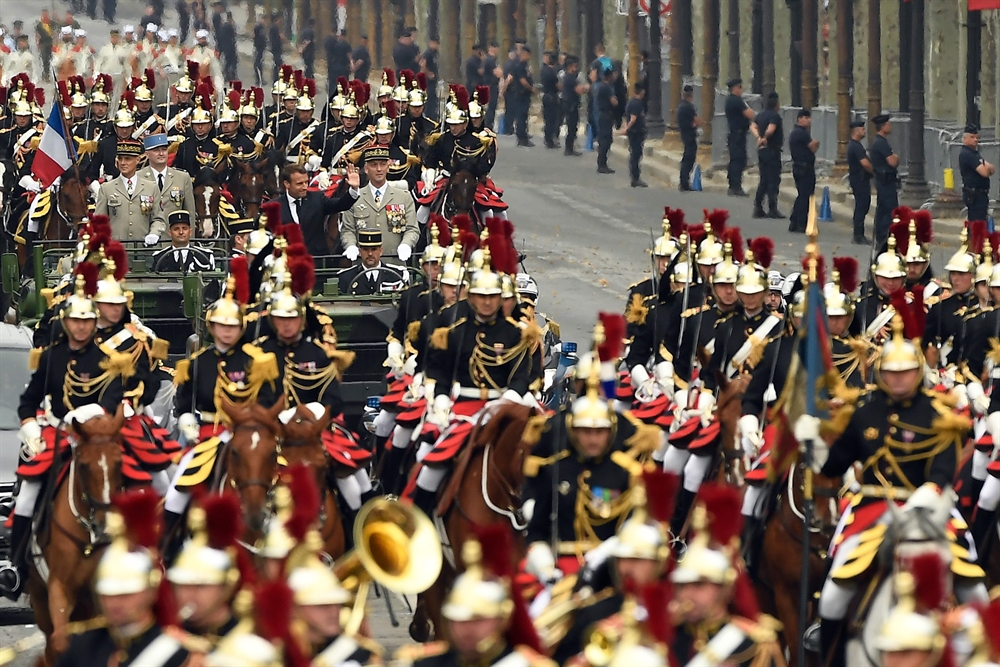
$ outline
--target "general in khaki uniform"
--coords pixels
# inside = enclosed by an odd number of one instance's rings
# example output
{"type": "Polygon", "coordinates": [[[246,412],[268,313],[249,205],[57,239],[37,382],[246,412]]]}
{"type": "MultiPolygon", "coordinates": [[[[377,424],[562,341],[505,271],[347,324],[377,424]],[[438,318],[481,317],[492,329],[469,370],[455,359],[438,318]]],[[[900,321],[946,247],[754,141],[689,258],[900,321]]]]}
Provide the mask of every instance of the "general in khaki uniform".
{"type": "Polygon", "coordinates": [[[117,151],[119,168],[122,173],[116,178],[101,185],[98,194],[95,214],[109,216],[114,239],[121,241],[131,241],[144,240],[147,245],[155,245],[166,230],[165,218],[156,208],[157,188],[153,181],[142,179],[135,170],[143,150],[142,143],[130,140],[118,141],[117,151]]]}
{"type": "MultiPolygon", "coordinates": [[[[182,170],[167,166],[163,167],[162,171],[156,171],[150,164],[139,171],[139,179],[153,183],[156,191],[156,196],[154,200],[154,208],[166,221],[172,213],[179,210],[196,211],[191,177],[182,170]]],[[[168,147],[167,134],[161,133],[147,136],[144,140],[144,149],[148,152],[168,147]]]]}
{"type": "MultiPolygon", "coordinates": [[[[397,251],[400,245],[405,245],[409,251],[416,247],[420,233],[417,223],[414,202],[405,181],[385,181],[378,187],[370,180],[369,184],[360,189],[360,195],[353,207],[342,214],[341,236],[344,248],[357,247],[359,229],[381,230],[384,251],[391,255],[398,255],[404,261],[410,256],[408,251],[405,258],[397,251]]],[[[389,148],[380,146],[366,148],[363,154],[367,174],[369,163],[381,161],[388,167],[389,148]]]]}

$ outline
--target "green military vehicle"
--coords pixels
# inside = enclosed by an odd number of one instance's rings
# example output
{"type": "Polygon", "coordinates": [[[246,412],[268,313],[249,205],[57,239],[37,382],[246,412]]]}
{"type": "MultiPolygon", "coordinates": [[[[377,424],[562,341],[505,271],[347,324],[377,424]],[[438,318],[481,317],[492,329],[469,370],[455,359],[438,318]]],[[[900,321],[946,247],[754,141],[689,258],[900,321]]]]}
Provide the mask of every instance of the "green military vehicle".
{"type": "MultiPolygon", "coordinates": [[[[362,296],[340,295],[336,269],[318,268],[313,301],[333,319],[339,349],[356,352],[355,360],[344,376],[341,387],[345,419],[350,429],[357,426],[370,397],[382,395],[386,388],[384,361],[386,357],[387,335],[395,319],[399,292],[362,296]]],[[[133,295],[131,311],[159,337],[169,341],[170,363],[176,362],[204,342],[204,315],[206,307],[219,295],[226,275],[226,254],[215,250],[217,272],[190,274],[155,274],[148,271],[152,250],[139,247],[128,249],[130,267],[125,286],[133,295]]],[[[4,254],[0,266],[4,302],[12,303],[19,323],[32,327],[45,309],[42,287],[55,287],[65,274],[65,263],[59,264],[67,250],[44,249],[40,244],[34,252],[34,280],[22,285],[15,254],[4,254]]]]}

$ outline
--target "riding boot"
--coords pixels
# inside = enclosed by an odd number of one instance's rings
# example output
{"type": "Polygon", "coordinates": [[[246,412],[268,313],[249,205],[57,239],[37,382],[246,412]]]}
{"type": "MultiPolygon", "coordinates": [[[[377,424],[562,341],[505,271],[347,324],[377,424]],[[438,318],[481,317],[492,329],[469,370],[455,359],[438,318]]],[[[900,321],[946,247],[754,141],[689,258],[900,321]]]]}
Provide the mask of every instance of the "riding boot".
{"type": "Polygon", "coordinates": [[[164,510],[163,514],[162,553],[163,560],[165,564],[172,564],[179,553],[183,545],[185,537],[183,527],[179,525],[182,521],[184,515],[167,510],[164,510]]]}
{"type": "Polygon", "coordinates": [[[383,494],[398,496],[401,490],[400,488],[401,481],[404,477],[402,469],[403,462],[407,453],[407,449],[401,448],[391,447],[385,455],[385,460],[381,474],[381,483],[383,494]]]}
{"type": "Polygon", "coordinates": [[[437,492],[424,489],[417,486],[413,494],[413,502],[414,506],[421,510],[429,517],[433,517],[437,502],[437,492]]]}
{"type": "Polygon", "coordinates": [[[28,231],[26,228],[22,235],[25,241],[24,247],[25,249],[25,262],[22,268],[22,277],[29,278],[34,276],[34,257],[33,248],[38,235],[37,232],[28,231]]]}
{"type": "Polygon", "coordinates": [[[981,507],[977,507],[975,517],[970,528],[977,552],[979,564],[985,569],[994,543],[997,537],[997,511],[987,511],[981,507]]]}
{"type": "Polygon", "coordinates": [[[14,601],[18,599],[24,587],[28,574],[28,558],[27,553],[28,547],[26,543],[30,534],[32,517],[15,515],[11,533],[11,549],[13,569],[0,570],[0,595],[14,601]]]}
{"type": "Polygon", "coordinates": [[[362,493],[361,498],[362,506],[370,500],[379,496],[382,495],[378,489],[373,488],[368,491],[362,493]]]}
{"type": "Polygon", "coordinates": [[[846,665],[846,639],[842,636],[845,624],[844,620],[821,619],[820,626],[820,665],[835,667],[846,665]]]}
{"type": "Polygon", "coordinates": [[[354,527],[356,518],[358,514],[358,510],[347,509],[342,518],[345,540],[345,547],[346,551],[350,551],[355,547],[354,540],[354,527]]]}
{"type": "Polygon", "coordinates": [[[674,539],[680,538],[690,510],[693,504],[697,494],[686,489],[682,489],[677,499],[673,516],[671,520],[671,532],[674,539]]]}
{"type": "Polygon", "coordinates": [[[756,578],[756,572],[758,548],[758,535],[761,522],[753,515],[743,517],[744,521],[743,531],[741,539],[742,547],[742,553],[747,572],[753,580],[756,578]]]}

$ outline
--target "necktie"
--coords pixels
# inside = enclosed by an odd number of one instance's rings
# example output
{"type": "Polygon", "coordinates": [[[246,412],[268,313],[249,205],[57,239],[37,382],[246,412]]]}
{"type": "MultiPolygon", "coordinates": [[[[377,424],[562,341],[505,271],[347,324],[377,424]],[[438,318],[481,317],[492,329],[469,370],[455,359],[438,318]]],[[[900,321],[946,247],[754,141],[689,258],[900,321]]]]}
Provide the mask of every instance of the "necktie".
{"type": "Polygon", "coordinates": [[[126,189],[128,197],[132,197],[134,189],[133,184],[131,179],[127,179],[126,182],[126,189]]]}
{"type": "Polygon", "coordinates": [[[376,206],[380,205],[381,199],[382,199],[382,195],[381,190],[376,189],[374,196],[374,199],[376,206]]]}
{"type": "Polygon", "coordinates": [[[163,174],[161,173],[162,174],[158,174],[158,186],[160,191],[162,191],[164,187],[164,183],[163,174]]]}
{"type": "Polygon", "coordinates": [[[298,221],[301,222],[301,211],[302,199],[294,199],[295,207],[295,216],[298,221]]]}

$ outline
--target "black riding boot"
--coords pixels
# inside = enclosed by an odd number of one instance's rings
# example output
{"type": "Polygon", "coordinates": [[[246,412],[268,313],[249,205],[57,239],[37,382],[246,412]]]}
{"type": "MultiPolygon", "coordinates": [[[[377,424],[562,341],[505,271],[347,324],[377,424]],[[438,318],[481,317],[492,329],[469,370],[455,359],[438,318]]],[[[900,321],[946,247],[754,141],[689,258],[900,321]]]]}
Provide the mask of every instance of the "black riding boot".
{"type": "Polygon", "coordinates": [[[987,511],[977,506],[975,518],[970,528],[976,549],[980,566],[984,568],[988,562],[993,545],[997,537],[997,511],[987,511]]]}
{"type": "Polygon", "coordinates": [[[429,517],[433,517],[437,502],[437,492],[423,489],[417,486],[413,494],[413,502],[414,506],[421,510],[429,517]]]}
{"type": "Polygon", "coordinates": [[[671,532],[674,539],[680,538],[686,520],[697,494],[682,488],[676,502],[674,513],[671,522],[671,532]]]}
{"type": "Polygon", "coordinates": [[[184,515],[167,510],[163,511],[163,522],[162,551],[164,563],[170,565],[178,555],[183,545],[185,538],[185,531],[182,525],[181,525],[184,515]]]}
{"type": "Polygon", "coordinates": [[[846,664],[846,640],[843,636],[845,622],[841,620],[821,619],[820,626],[820,665],[832,667],[839,667],[846,664]]]}
{"type": "Polygon", "coordinates": [[[32,517],[27,517],[15,515],[11,533],[11,549],[13,570],[0,570],[0,595],[14,601],[19,598],[27,579],[28,573],[27,541],[30,534],[32,517]]]}
{"type": "Polygon", "coordinates": [[[346,551],[350,551],[355,547],[354,538],[354,527],[356,518],[358,514],[358,510],[354,510],[347,508],[344,513],[342,519],[345,537],[345,547],[346,551]]]}
{"type": "Polygon", "coordinates": [[[385,460],[381,474],[381,485],[384,494],[398,496],[401,491],[401,482],[404,478],[402,467],[407,454],[407,449],[402,448],[391,447],[385,455],[385,460]]]}
{"type": "Polygon", "coordinates": [[[748,573],[752,579],[756,576],[757,557],[759,548],[759,536],[761,524],[760,520],[752,515],[743,517],[744,522],[743,531],[741,539],[742,545],[742,554],[748,573]]]}

